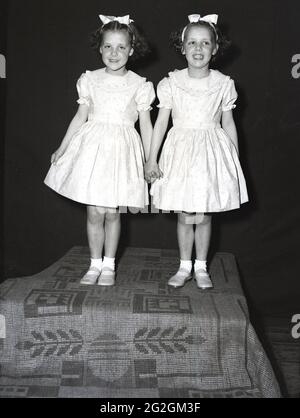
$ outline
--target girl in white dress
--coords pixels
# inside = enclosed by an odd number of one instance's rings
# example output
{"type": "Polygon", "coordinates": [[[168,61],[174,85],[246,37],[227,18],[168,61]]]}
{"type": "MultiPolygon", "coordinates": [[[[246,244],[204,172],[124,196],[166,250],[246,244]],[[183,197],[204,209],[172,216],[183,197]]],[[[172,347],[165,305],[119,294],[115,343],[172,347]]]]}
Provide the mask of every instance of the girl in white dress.
{"type": "Polygon", "coordinates": [[[120,232],[120,212],[116,209],[121,206],[143,208],[148,204],[148,190],[143,171],[144,157],[148,157],[152,132],[152,126],[150,116],[151,104],[155,97],[153,85],[132,71],[126,69],[127,61],[145,55],[148,51],[148,45],[137,30],[129,16],[117,17],[100,15],[103,25],[93,34],[93,47],[100,52],[105,67],[94,71],[87,71],[81,75],[77,83],[79,108],[68,129],[59,148],[51,157],[51,167],[45,179],[46,184],[58,193],[73,200],[87,205],[87,233],[91,258],[90,268],[81,280],[81,284],[113,285],[115,281],[115,258],[120,232]],[[142,141],[134,126],[139,118],[142,141]],[[102,261],[103,246],[106,252],[102,261]]]}
{"type": "Polygon", "coordinates": [[[209,15],[202,18],[198,15],[190,15],[188,25],[173,37],[174,46],[185,56],[188,68],[172,72],[159,83],[157,90],[160,108],[157,120],[154,128],[149,159],[145,165],[145,177],[149,182],[155,179],[150,191],[155,206],[160,209],[178,211],[177,231],[180,255],[180,266],[178,272],[168,280],[168,285],[181,288],[192,276],[192,249],[195,242],[196,258],[194,265],[194,274],[198,288],[204,289],[213,287],[206,265],[211,233],[211,212],[226,211],[239,208],[241,204],[248,201],[247,189],[239,160],[237,134],[232,112],[237,95],[233,80],[220,72],[209,68],[211,60],[224,49],[227,42],[216,25],[218,15],[209,15]],[[172,112],[173,126],[167,136],[158,165],[157,156],[164,136],[166,132],[171,111],[172,112]]]}

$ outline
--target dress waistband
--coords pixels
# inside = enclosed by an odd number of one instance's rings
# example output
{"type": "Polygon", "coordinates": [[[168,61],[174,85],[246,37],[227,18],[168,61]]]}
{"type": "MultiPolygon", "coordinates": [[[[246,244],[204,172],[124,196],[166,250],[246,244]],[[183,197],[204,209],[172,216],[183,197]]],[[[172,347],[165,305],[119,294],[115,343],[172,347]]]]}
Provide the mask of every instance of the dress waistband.
{"type": "Polygon", "coordinates": [[[190,129],[201,129],[205,130],[210,129],[221,128],[220,122],[213,122],[215,121],[210,122],[206,122],[190,121],[179,119],[173,119],[173,126],[177,128],[190,129]]]}
{"type": "Polygon", "coordinates": [[[92,116],[88,118],[88,122],[97,122],[108,125],[118,125],[125,126],[134,127],[135,124],[136,123],[130,120],[125,120],[117,118],[113,119],[114,118],[100,117],[96,116],[92,116]]]}

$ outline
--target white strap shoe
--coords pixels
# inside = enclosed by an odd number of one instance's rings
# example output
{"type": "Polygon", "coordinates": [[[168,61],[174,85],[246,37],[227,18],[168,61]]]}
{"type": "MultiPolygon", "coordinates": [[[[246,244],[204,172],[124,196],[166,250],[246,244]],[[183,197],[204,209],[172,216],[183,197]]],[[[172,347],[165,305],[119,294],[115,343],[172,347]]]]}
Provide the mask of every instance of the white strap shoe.
{"type": "Polygon", "coordinates": [[[168,285],[176,288],[181,287],[183,287],[186,282],[192,278],[192,273],[182,268],[180,269],[179,269],[177,273],[171,277],[168,281],[168,285]]]}
{"type": "Polygon", "coordinates": [[[93,266],[94,267],[90,267],[86,274],[84,275],[80,281],[80,284],[89,285],[95,285],[97,282],[99,275],[100,277],[101,272],[99,269],[93,266]]]}
{"type": "Polygon", "coordinates": [[[98,280],[98,285],[107,286],[113,286],[115,283],[115,271],[111,269],[108,267],[103,267],[101,274],[98,280]]]}
{"type": "Polygon", "coordinates": [[[198,269],[198,270],[194,272],[194,276],[197,283],[197,287],[204,290],[205,289],[213,288],[213,285],[209,275],[206,270],[202,269],[198,269]]]}

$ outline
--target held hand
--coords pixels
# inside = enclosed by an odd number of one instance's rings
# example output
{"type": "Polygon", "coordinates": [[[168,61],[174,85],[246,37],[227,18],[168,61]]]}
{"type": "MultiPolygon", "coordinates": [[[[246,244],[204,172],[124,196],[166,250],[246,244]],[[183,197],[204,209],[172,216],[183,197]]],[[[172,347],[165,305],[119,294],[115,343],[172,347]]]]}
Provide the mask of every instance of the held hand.
{"type": "Polygon", "coordinates": [[[64,153],[64,152],[59,149],[55,151],[51,156],[51,164],[56,165],[57,161],[61,158],[64,153]]]}
{"type": "Polygon", "coordinates": [[[144,168],[144,174],[145,180],[149,183],[153,181],[162,177],[163,177],[163,174],[158,165],[155,161],[154,163],[149,161],[145,163],[144,168]]]}

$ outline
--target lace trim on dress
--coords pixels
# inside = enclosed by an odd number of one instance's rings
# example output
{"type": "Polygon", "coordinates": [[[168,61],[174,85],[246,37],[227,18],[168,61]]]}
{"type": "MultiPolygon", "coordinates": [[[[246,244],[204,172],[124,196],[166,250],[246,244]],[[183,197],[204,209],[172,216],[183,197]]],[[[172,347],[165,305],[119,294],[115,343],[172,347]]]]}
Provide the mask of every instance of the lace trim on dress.
{"type": "Polygon", "coordinates": [[[138,85],[144,83],[146,80],[146,78],[140,76],[129,70],[126,75],[122,76],[114,76],[109,74],[105,72],[105,68],[101,68],[103,69],[92,71],[86,69],[86,74],[90,83],[96,87],[101,87],[101,89],[111,91],[111,89],[117,88],[119,91],[123,91],[131,89],[133,85],[138,85]]]}
{"type": "Polygon", "coordinates": [[[205,93],[206,94],[210,94],[214,93],[224,87],[224,86],[230,79],[230,77],[223,74],[216,70],[210,70],[210,75],[202,79],[194,79],[188,76],[187,68],[182,70],[176,70],[169,73],[170,80],[179,88],[185,91],[194,96],[205,93]]]}

